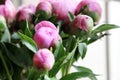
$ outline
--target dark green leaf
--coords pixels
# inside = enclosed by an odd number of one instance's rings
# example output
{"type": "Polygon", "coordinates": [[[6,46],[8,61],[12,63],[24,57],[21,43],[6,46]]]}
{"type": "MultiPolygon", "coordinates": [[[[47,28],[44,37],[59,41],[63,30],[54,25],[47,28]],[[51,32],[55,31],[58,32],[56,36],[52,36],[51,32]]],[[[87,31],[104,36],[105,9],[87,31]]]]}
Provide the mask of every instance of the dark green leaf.
{"type": "Polygon", "coordinates": [[[27,48],[28,46],[28,50],[29,49],[35,53],[36,53],[37,49],[38,50],[36,45],[34,41],[32,41],[34,40],[29,37],[19,32],[18,34],[19,34],[22,40],[22,42],[27,48]]]}
{"type": "Polygon", "coordinates": [[[104,24],[98,27],[94,30],[93,31],[92,33],[95,34],[96,33],[100,33],[104,31],[111,30],[109,29],[119,28],[119,26],[111,24],[104,24]]]}
{"type": "Polygon", "coordinates": [[[32,64],[32,60],[29,54],[29,53],[26,52],[27,50],[23,48],[19,48],[16,46],[10,43],[5,43],[5,44],[7,51],[7,55],[10,60],[17,65],[21,67],[25,67],[33,65],[32,64]]]}
{"type": "Polygon", "coordinates": [[[70,12],[69,11],[68,16],[70,21],[72,22],[74,19],[74,15],[70,12]]]}
{"type": "Polygon", "coordinates": [[[87,49],[87,47],[86,43],[79,43],[78,46],[78,52],[79,52],[82,59],[85,57],[87,49]]]}
{"type": "MultiPolygon", "coordinates": [[[[75,72],[71,73],[67,75],[62,77],[60,80],[74,80],[82,78],[87,78],[88,76],[88,78],[92,76],[96,76],[95,75],[88,72],[75,72]]],[[[93,79],[96,80],[98,79],[93,79]]]]}

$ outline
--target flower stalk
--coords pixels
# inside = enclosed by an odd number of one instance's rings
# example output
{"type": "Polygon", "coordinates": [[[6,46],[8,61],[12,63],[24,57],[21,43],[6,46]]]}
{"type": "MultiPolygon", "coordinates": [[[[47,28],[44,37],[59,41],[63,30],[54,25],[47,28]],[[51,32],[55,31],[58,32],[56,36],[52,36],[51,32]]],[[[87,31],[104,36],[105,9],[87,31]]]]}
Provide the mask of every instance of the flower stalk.
{"type": "Polygon", "coordinates": [[[1,49],[0,52],[0,57],[5,69],[8,77],[8,80],[12,80],[12,78],[7,67],[7,65],[2,54],[1,49]]]}

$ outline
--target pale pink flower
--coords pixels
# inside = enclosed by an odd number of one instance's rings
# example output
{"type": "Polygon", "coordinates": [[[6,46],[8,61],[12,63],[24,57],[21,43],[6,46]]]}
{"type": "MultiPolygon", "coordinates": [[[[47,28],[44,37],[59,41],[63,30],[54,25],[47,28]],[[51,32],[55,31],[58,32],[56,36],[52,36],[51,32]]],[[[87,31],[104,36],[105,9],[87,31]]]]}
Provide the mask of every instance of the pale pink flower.
{"type": "Polygon", "coordinates": [[[34,36],[34,40],[39,48],[48,48],[53,47],[53,46],[58,44],[58,41],[59,43],[61,39],[57,31],[51,28],[47,27],[41,27],[40,29],[36,31],[34,36]]]}
{"type": "Polygon", "coordinates": [[[52,23],[48,21],[43,21],[39,22],[39,23],[35,25],[35,31],[39,30],[41,27],[46,27],[51,28],[55,30],[57,30],[56,26],[52,23]]]}
{"type": "Polygon", "coordinates": [[[33,65],[39,70],[47,70],[47,71],[51,70],[53,66],[55,61],[53,53],[47,49],[40,49],[39,51],[34,54],[33,59],[33,65]]]}

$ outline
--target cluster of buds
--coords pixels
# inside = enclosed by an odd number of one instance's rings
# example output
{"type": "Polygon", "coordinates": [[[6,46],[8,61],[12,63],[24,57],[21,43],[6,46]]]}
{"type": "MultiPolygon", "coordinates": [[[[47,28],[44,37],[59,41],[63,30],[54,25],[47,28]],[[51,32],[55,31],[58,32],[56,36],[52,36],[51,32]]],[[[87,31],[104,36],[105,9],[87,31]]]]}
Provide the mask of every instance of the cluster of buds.
{"type": "MultiPolygon", "coordinates": [[[[56,22],[59,21],[64,21],[65,24],[61,26],[63,27],[61,28],[68,27],[70,30],[69,31],[73,33],[77,31],[75,30],[85,31],[87,32],[91,30],[94,25],[98,23],[101,17],[101,8],[99,4],[94,0],[83,0],[78,2],[78,0],[41,0],[38,4],[37,6],[32,5],[24,6],[19,7],[18,11],[16,11],[14,6],[11,1],[12,0],[6,0],[5,3],[6,4],[0,5],[0,15],[4,17],[8,23],[9,24],[11,24],[15,19],[16,21],[16,22],[26,21],[26,20],[30,22],[35,26],[34,29],[35,32],[33,38],[39,49],[35,54],[33,57],[33,62],[34,66],[38,69],[50,70],[53,67],[54,63],[55,62],[53,53],[49,50],[52,47],[54,47],[61,43],[62,39],[56,27],[53,23],[48,20],[54,15],[56,16],[56,22]],[[70,13],[74,16],[73,20],[70,20],[70,17],[67,15],[70,13]],[[38,19],[39,19],[38,16],[40,16],[40,19],[41,20],[35,21],[38,19]],[[38,18],[35,20],[32,18],[36,17],[38,18]]],[[[15,23],[17,24],[19,23],[15,23]]],[[[64,29],[63,31],[65,31],[64,29]]]]}

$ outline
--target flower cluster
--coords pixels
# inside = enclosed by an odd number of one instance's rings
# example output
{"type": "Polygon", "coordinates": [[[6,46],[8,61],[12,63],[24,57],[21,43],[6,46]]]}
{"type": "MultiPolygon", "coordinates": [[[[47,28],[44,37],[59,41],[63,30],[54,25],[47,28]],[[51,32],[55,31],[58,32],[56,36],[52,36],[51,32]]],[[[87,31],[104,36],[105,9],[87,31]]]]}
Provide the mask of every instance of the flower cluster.
{"type": "Polygon", "coordinates": [[[91,79],[96,80],[96,76],[95,75],[90,69],[80,66],[73,65],[75,61],[76,61],[80,58],[84,58],[86,54],[87,50],[87,45],[88,45],[99,39],[103,37],[108,34],[104,31],[111,29],[119,27],[118,26],[111,24],[104,24],[99,26],[97,26],[99,22],[101,17],[102,12],[100,4],[97,1],[93,0],[80,0],[82,1],[74,0],[41,0],[36,7],[34,4],[27,5],[23,5],[18,8],[18,10],[16,10],[11,0],[6,0],[5,3],[0,5],[0,80],[39,80],[37,79],[44,80],[58,80],[57,76],[56,76],[59,71],[61,71],[62,76],[61,76],[60,80],[75,80],[79,78],[87,77],[91,79]],[[77,72],[69,73],[69,71],[71,67],[77,68],[77,72]]]}

